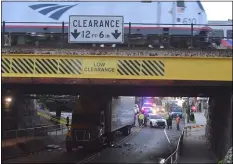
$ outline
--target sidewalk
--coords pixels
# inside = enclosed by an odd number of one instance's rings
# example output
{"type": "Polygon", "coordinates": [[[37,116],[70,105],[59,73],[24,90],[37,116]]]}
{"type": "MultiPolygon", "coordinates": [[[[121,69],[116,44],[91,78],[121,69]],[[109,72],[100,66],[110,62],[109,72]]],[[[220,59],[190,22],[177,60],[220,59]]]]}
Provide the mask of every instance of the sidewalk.
{"type": "Polygon", "coordinates": [[[195,120],[197,122],[193,123],[189,122],[191,123],[187,123],[187,120],[185,120],[185,127],[199,125],[204,125],[205,127],[206,123],[206,119],[204,115],[204,112],[201,113],[197,112],[195,114],[194,112],[195,120]]]}
{"type": "Polygon", "coordinates": [[[211,151],[209,147],[208,143],[205,136],[205,128],[201,128],[197,131],[192,131],[188,133],[188,136],[184,135],[182,147],[182,153],[178,161],[178,163],[216,163],[218,162],[215,156],[211,151]]]}
{"type": "Polygon", "coordinates": [[[178,163],[216,163],[218,162],[217,159],[213,153],[211,152],[210,147],[205,136],[205,132],[206,118],[204,117],[204,113],[195,113],[195,115],[196,123],[186,123],[186,127],[191,126],[200,125],[204,125],[204,126],[197,128],[191,128],[184,134],[182,148],[182,153],[178,161],[178,163]]]}

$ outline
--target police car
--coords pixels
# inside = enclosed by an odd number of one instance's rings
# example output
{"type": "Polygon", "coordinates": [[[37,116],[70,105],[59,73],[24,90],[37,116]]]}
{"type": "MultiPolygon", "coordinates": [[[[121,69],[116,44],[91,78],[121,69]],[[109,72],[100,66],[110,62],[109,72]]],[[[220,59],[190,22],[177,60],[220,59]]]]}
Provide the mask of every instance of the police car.
{"type": "Polygon", "coordinates": [[[165,128],[166,126],[166,121],[162,116],[155,114],[149,114],[148,117],[148,121],[149,123],[151,128],[155,127],[160,128],[165,128]]]}

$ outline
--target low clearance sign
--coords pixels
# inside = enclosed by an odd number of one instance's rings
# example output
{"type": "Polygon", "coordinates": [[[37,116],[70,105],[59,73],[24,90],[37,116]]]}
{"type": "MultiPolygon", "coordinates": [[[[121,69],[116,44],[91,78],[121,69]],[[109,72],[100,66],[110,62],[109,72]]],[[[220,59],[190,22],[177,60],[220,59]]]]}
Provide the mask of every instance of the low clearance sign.
{"type": "Polygon", "coordinates": [[[101,75],[107,75],[105,74],[112,75],[110,74],[115,75],[117,72],[117,65],[115,60],[107,59],[109,60],[101,59],[102,60],[91,59],[85,60],[84,58],[83,63],[83,73],[84,75],[87,74],[91,75],[89,74],[98,75],[95,77],[99,77],[101,75]]]}

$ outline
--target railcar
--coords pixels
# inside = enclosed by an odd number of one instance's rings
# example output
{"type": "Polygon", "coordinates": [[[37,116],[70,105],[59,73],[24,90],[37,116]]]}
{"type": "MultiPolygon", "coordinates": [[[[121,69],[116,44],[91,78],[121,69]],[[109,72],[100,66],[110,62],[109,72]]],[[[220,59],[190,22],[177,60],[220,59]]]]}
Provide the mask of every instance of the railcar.
{"type": "MultiPolygon", "coordinates": [[[[185,1],[163,2],[152,1],[130,2],[35,2],[6,2],[2,2],[2,21],[4,21],[4,32],[18,35],[33,34],[33,36],[46,35],[46,38],[51,37],[56,34],[59,34],[63,31],[67,36],[68,30],[69,15],[116,15],[124,16],[124,31],[125,35],[124,44],[128,44],[128,42],[139,45],[161,46],[161,44],[181,48],[190,46],[192,41],[194,46],[209,44],[208,36],[211,29],[206,26],[207,22],[207,18],[206,13],[200,1],[189,2],[185,1]],[[195,35],[194,39],[191,40],[191,35],[195,35]],[[66,23],[62,26],[62,22],[66,23]]],[[[23,42],[23,37],[20,37],[20,42],[23,42]]]]}

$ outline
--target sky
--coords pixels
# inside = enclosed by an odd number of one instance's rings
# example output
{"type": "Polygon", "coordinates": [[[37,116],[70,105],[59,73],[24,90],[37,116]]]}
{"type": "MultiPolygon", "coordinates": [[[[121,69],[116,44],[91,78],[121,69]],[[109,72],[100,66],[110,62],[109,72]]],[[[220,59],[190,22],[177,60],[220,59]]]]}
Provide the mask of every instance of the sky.
{"type": "Polygon", "coordinates": [[[202,4],[205,10],[207,15],[207,19],[210,20],[225,20],[232,19],[232,2],[202,2],[202,4]]]}

